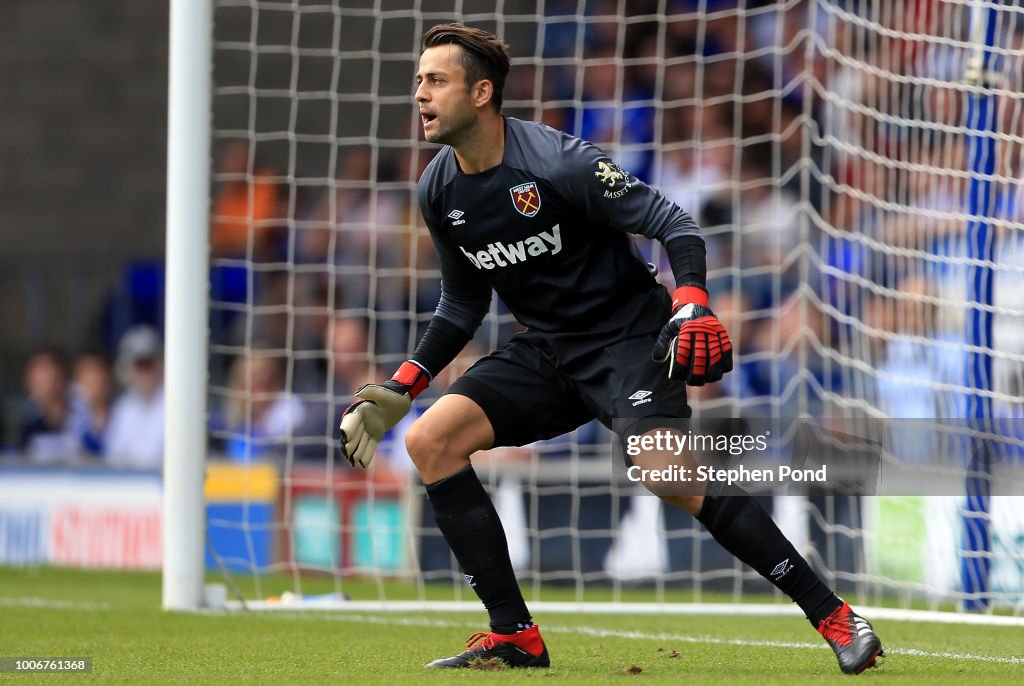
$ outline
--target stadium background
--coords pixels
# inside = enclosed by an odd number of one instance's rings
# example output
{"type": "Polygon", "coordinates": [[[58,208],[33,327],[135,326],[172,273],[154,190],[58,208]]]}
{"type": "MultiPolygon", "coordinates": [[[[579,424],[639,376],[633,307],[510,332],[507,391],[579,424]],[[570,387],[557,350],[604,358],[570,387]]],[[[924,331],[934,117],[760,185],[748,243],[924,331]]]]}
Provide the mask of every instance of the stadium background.
{"type": "Polygon", "coordinates": [[[0,113],[3,164],[0,168],[0,225],[2,247],[0,311],[4,319],[0,373],[6,418],[10,421],[11,403],[22,395],[21,370],[29,351],[45,343],[59,342],[74,352],[103,343],[99,321],[103,301],[113,293],[123,266],[134,260],[160,260],[164,251],[166,127],[167,8],[164,3],[128,3],[109,0],[68,5],[57,0],[5,2],[2,21],[4,70],[0,76],[0,87],[5,105],[0,113]]]}

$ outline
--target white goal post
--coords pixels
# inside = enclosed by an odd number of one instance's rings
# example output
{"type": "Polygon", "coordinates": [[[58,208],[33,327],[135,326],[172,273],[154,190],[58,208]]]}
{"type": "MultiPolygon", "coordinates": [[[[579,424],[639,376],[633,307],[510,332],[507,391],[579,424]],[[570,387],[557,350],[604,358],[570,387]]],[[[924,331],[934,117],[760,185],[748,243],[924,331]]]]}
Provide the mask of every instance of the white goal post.
{"type": "MultiPolygon", "coordinates": [[[[495,31],[510,43],[513,61],[503,103],[506,114],[553,125],[592,140],[695,217],[706,238],[712,305],[736,342],[736,370],[721,383],[690,394],[697,417],[762,418],[791,431],[803,421],[879,421],[886,432],[883,469],[916,464],[937,448],[956,451],[968,469],[930,474],[870,496],[823,493],[763,496],[776,521],[827,582],[853,601],[935,611],[974,610],[1024,615],[1024,117],[1024,8],[980,0],[598,0],[171,0],[167,261],[167,428],[164,491],[164,608],[203,608],[207,573],[226,578],[237,601],[250,608],[462,608],[475,599],[437,531],[402,444],[406,421],[383,443],[368,475],[335,459],[336,414],[360,383],[387,378],[415,345],[437,301],[439,272],[416,200],[416,179],[437,148],[422,141],[412,101],[412,80],[423,31],[437,22],[458,21],[495,31]]],[[[670,603],[681,611],[788,612],[787,599],[721,550],[691,518],[669,512],[654,498],[612,485],[609,432],[590,424],[563,438],[483,456],[477,467],[504,520],[514,564],[530,606],[647,612],[670,603]]],[[[415,407],[410,422],[471,361],[506,342],[517,324],[496,301],[475,340],[415,407]]],[[[661,246],[639,239],[638,248],[668,282],[670,271],[661,246]]]]}
{"type": "Polygon", "coordinates": [[[206,422],[208,275],[210,115],[211,89],[212,4],[210,0],[170,0],[170,42],[167,187],[166,420],[163,508],[163,606],[167,609],[193,609],[204,604],[203,552],[205,539],[203,481],[207,449],[206,422]]]}

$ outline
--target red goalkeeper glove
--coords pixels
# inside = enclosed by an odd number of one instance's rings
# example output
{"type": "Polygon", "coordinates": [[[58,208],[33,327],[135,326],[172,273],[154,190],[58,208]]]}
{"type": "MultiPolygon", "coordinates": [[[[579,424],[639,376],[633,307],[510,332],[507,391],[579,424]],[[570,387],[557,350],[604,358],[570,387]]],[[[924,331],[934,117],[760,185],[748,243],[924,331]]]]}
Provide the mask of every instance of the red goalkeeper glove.
{"type": "Polygon", "coordinates": [[[708,306],[708,294],[702,287],[683,285],[673,293],[672,316],[662,329],[654,346],[652,357],[656,362],[669,361],[669,378],[684,380],[688,385],[699,386],[719,380],[733,368],[732,344],[727,331],[708,306]]]}
{"type": "Polygon", "coordinates": [[[413,399],[430,384],[430,376],[426,370],[414,362],[406,360],[392,378],[383,384],[366,384],[355,393],[358,399],[343,412],[340,421],[340,452],[352,464],[367,467],[373,458],[377,446],[384,434],[402,419],[409,410],[413,399]]]}

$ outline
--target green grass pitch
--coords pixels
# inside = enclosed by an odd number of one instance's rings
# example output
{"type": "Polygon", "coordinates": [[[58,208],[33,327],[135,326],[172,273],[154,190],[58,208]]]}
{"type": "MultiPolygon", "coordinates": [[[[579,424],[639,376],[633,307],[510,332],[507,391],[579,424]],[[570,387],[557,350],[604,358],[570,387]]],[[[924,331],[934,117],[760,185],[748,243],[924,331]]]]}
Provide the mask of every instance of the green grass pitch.
{"type": "Polygon", "coordinates": [[[470,633],[485,628],[484,613],[390,613],[308,612],[197,614],[163,612],[160,608],[160,575],[44,569],[0,569],[0,656],[92,656],[92,674],[0,675],[3,683],[178,683],[201,684],[259,683],[274,684],[532,684],[758,684],[840,683],[895,684],[1024,684],[1024,629],[882,621],[874,623],[889,652],[881,667],[854,678],[840,674],[832,653],[804,620],[792,618],[540,614],[537,618],[553,656],[550,670],[433,672],[421,667],[430,659],[457,653],[470,633]]]}

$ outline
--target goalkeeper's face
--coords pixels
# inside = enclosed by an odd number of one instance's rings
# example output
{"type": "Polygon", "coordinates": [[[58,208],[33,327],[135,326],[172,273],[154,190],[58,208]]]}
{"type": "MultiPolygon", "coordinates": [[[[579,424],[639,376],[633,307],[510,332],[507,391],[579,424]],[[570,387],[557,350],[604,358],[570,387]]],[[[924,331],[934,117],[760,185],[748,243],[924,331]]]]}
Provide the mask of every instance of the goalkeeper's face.
{"type": "Polygon", "coordinates": [[[467,84],[465,71],[460,60],[461,47],[454,45],[442,45],[426,49],[421,56],[418,72],[416,76],[417,87],[415,95],[426,140],[433,143],[457,145],[476,124],[479,110],[474,103],[471,89],[467,84]]]}

